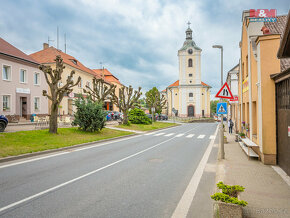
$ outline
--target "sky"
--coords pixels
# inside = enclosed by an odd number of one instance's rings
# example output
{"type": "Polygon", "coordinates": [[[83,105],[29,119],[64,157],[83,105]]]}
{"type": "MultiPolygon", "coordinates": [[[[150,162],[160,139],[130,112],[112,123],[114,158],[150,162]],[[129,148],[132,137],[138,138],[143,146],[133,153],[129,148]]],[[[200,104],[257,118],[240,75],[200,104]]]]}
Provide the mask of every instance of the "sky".
{"type": "Polygon", "coordinates": [[[213,98],[220,88],[220,51],[211,47],[215,44],[221,44],[224,49],[224,82],[227,72],[239,62],[239,42],[241,38],[241,29],[242,25],[241,18],[243,10],[254,9],[277,9],[277,15],[287,14],[290,7],[289,0],[231,0],[114,0],[48,0],[44,1],[36,0],[0,0],[1,7],[0,18],[0,36],[5,40],[27,54],[33,53],[42,49],[43,43],[48,41],[48,37],[55,41],[50,41],[51,46],[57,47],[57,26],[59,30],[59,49],[64,50],[64,34],[66,34],[67,53],[73,56],[86,66],[92,69],[105,67],[118,78],[126,86],[131,85],[135,88],[141,86],[144,93],[155,86],[161,91],[178,79],[178,62],[177,53],[185,40],[185,31],[187,27],[187,22],[190,21],[193,32],[193,41],[202,49],[201,64],[202,81],[212,86],[211,97],[213,98]]]}

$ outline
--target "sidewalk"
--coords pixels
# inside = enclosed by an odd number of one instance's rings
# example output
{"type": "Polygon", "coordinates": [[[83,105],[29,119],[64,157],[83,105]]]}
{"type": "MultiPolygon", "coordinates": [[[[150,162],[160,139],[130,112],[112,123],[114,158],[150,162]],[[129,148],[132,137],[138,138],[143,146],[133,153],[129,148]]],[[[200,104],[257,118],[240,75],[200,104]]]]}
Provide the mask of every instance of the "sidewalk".
{"type": "Polygon", "coordinates": [[[243,208],[243,217],[290,217],[290,186],[284,181],[280,175],[279,176],[270,165],[265,165],[256,159],[252,159],[248,160],[248,158],[239,145],[235,140],[235,135],[224,132],[228,140],[228,144],[225,144],[225,160],[218,161],[218,167],[216,181],[224,181],[225,184],[234,185],[241,185],[245,187],[245,191],[241,195],[241,199],[247,201],[248,205],[243,208]]]}

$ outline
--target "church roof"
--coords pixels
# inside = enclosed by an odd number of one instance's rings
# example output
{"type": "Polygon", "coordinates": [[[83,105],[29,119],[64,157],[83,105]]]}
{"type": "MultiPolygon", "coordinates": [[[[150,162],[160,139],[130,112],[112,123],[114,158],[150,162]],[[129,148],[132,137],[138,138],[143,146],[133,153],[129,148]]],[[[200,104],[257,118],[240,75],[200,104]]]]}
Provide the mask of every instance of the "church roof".
{"type": "MultiPolygon", "coordinates": [[[[179,86],[179,80],[176,81],[167,87],[167,88],[171,87],[175,87],[179,86]]],[[[201,85],[211,88],[211,86],[210,86],[205,83],[201,81],[201,85]]]]}
{"type": "Polygon", "coordinates": [[[200,50],[202,49],[198,47],[193,40],[186,40],[184,43],[182,48],[180,49],[179,50],[179,51],[186,50],[190,47],[192,47],[196,49],[196,50],[200,50]]]}
{"type": "Polygon", "coordinates": [[[176,81],[167,87],[174,87],[179,86],[179,80],[176,81]]]}

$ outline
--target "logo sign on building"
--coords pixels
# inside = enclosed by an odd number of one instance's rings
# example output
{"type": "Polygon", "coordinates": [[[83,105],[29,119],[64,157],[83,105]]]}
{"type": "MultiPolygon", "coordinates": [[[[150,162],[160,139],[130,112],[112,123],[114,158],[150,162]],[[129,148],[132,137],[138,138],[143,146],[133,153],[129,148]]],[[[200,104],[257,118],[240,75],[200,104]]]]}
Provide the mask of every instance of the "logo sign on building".
{"type": "Polygon", "coordinates": [[[269,9],[271,10],[265,9],[250,9],[250,22],[276,22],[277,20],[276,15],[277,17],[277,10],[275,9],[269,9]]]}
{"type": "Polygon", "coordinates": [[[229,100],[232,102],[233,103],[237,103],[238,101],[238,96],[234,96],[234,98],[229,100]]]}
{"type": "Polygon", "coordinates": [[[227,114],[227,103],[225,102],[221,103],[217,103],[217,114],[227,114]]]}
{"type": "Polygon", "coordinates": [[[249,90],[248,81],[248,76],[242,83],[242,91],[243,93],[248,91],[249,90]]]}
{"type": "Polygon", "coordinates": [[[28,88],[16,88],[16,93],[26,94],[30,94],[30,89],[28,88]]]}
{"type": "Polygon", "coordinates": [[[215,97],[218,98],[231,99],[229,100],[233,99],[234,99],[234,98],[228,85],[226,81],[225,83],[222,87],[218,92],[215,97]]]}

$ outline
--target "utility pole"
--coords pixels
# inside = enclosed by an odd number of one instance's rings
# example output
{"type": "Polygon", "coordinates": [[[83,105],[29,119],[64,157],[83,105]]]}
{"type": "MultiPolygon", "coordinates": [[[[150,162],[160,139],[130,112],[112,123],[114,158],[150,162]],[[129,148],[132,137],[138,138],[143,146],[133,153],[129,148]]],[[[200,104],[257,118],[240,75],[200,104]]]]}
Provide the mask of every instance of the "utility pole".
{"type": "MultiPolygon", "coordinates": [[[[221,114],[220,132],[220,157],[218,158],[223,159],[225,158],[224,145],[224,136],[223,119],[223,114],[221,114]]],[[[221,88],[223,85],[223,46],[219,45],[214,45],[211,47],[216,48],[222,49],[221,50],[221,88]]],[[[220,98],[220,103],[222,102],[222,98],[220,98]]]]}
{"type": "Polygon", "coordinates": [[[66,54],[66,32],[64,35],[64,42],[65,52],[66,54]]]}

